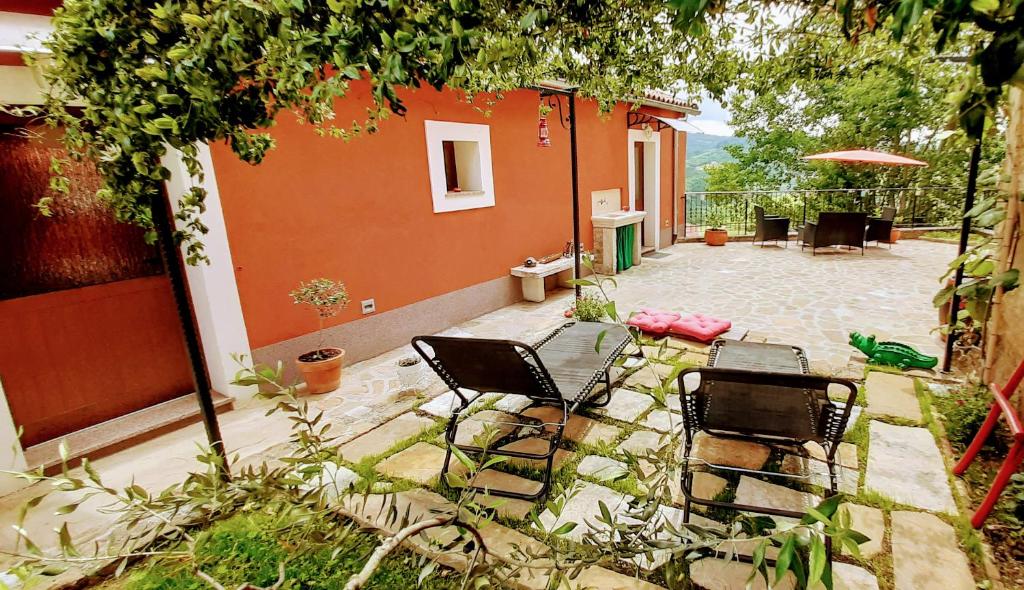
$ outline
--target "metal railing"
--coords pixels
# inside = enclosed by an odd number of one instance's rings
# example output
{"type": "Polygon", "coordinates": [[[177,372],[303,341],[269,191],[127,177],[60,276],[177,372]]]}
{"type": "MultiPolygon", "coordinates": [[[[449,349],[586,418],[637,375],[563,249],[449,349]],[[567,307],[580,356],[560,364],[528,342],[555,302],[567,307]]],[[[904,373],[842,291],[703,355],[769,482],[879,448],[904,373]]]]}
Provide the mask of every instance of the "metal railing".
{"type": "Polygon", "coordinates": [[[958,224],[963,214],[963,201],[965,189],[956,187],[920,187],[916,188],[832,189],[753,191],[685,192],[685,214],[682,237],[701,235],[714,219],[734,236],[753,235],[756,226],[754,206],[761,205],[769,216],[788,216],[791,220],[791,229],[817,219],[818,213],[825,211],[863,211],[875,216],[884,207],[896,207],[895,225],[899,227],[946,226],[958,224]]]}

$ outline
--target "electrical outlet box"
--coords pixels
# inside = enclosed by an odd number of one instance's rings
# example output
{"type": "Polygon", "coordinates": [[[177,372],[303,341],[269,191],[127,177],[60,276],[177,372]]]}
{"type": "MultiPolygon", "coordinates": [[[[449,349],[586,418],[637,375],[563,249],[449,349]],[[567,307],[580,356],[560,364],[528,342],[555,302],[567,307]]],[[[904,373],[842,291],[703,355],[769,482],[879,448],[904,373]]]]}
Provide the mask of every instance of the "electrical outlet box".
{"type": "Polygon", "coordinates": [[[363,300],[361,303],[361,308],[364,315],[373,313],[376,311],[375,300],[371,298],[372,299],[363,300]]]}

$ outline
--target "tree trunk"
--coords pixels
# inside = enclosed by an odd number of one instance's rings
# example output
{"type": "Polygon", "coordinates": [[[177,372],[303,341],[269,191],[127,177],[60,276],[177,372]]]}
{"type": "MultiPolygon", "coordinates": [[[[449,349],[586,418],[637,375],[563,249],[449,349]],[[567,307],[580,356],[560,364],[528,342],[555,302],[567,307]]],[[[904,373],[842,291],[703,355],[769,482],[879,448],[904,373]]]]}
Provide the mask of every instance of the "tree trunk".
{"type": "MultiPolygon", "coordinates": [[[[1007,217],[996,229],[998,244],[996,272],[1001,273],[1015,267],[1016,252],[1020,234],[1019,230],[1020,220],[1021,179],[1024,174],[1024,89],[1014,86],[1010,89],[1007,110],[1008,125],[1006,134],[1007,150],[1004,173],[1006,180],[1001,187],[1007,198],[1007,217]]],[[[1019,291],[1006,295],[1000,287],[994,295],[986,343],[986,358],[983,376],[986,382],[1005,380],[1024,354],[1024,332],[1012,329],[1015,323],[1024,317],[1024,299],[1019,291]]],[[[1024,394],[1018,397],[1018,406],[1024,411],[1024,394]]]]}

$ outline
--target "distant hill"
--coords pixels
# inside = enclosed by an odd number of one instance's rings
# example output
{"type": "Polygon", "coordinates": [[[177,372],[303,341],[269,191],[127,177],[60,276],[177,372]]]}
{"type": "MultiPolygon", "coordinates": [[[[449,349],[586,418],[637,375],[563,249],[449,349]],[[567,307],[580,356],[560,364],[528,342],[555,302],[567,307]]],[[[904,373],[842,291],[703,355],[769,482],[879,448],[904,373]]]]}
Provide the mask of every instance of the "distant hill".
{"type": "Polygon", "coordinates": [[[686,191],[706,191],[706,175],[702,168],[708,164],[730,162],[735,160],[723,149],[729,145],[738,144],[745,145],[747,140],[737,137],[689,133],[687,137],[686,160],[686,191]]]}

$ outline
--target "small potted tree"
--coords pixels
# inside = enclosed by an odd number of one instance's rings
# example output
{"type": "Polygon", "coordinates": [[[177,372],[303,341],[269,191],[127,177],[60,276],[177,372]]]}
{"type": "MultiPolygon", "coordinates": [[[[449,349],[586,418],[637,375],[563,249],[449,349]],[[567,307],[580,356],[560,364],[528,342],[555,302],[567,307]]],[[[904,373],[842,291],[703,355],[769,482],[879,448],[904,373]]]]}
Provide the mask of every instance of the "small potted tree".
{"type": "Polygon", "coordinates": [[[708,227],[705,231],[704,237],[707,245],[714,246],[721,246],[725,245],[728,239],[728,235],[727,231],[724,227],[724,221],[718,213],[712,213],[707,217],[708,227]]]}
{"type": "Polygon", "coordinates": [[[295,304],[309,305],[316,312],[318,320],[318,342],[315,350],[300,355],[296,360],[296,364],[306,383],[308,392],[317,394],[330,392],[339,387],[341,378],[342,364],[345,350],[337,347],[325,347],[324,342],[324,320],[335,316],[348,305],[349,296],[343,283],[324,278],[318,278],[307,282],[301,282],[298,288],[289,293],[295,304]]]}

